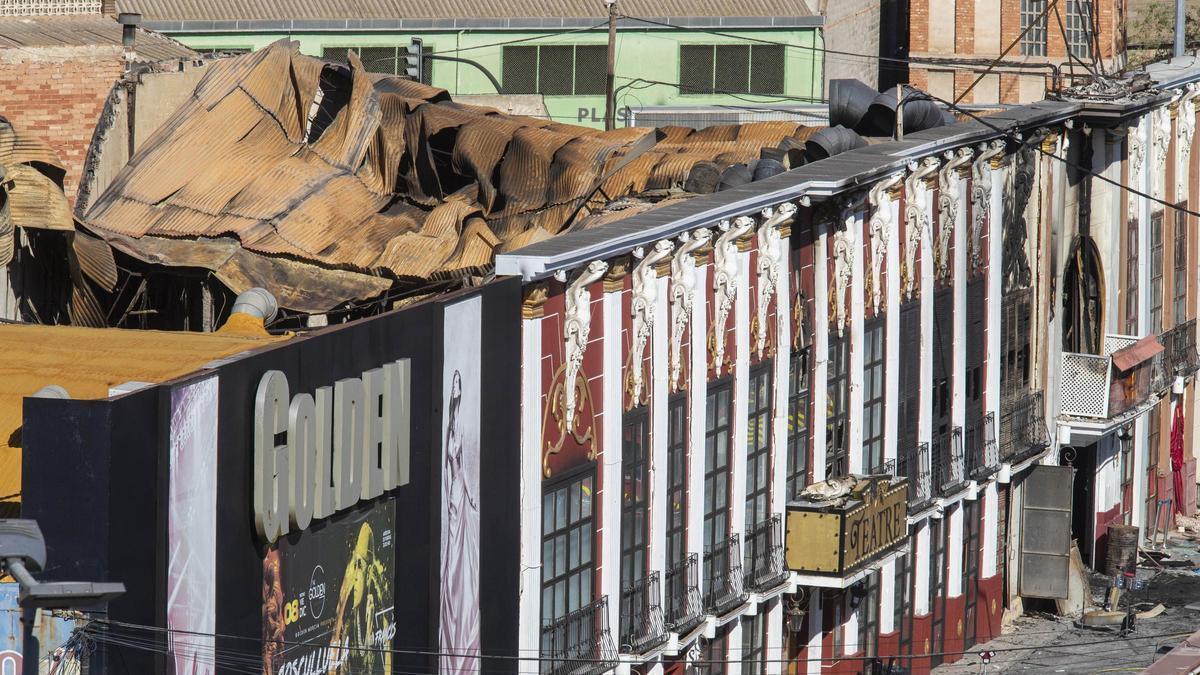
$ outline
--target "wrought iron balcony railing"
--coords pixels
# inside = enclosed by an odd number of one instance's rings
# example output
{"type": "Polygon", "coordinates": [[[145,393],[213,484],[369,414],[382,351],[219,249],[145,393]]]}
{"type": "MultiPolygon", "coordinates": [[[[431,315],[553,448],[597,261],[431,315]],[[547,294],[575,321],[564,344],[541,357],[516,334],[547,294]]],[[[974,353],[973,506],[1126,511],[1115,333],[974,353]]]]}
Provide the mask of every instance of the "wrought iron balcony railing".
{"type": "Polygon", "coordinates": [[[1173,327],[1162,335],[1162,342],[1165,348],[1164,362],[1164,374],[1169,377],[1190,375],[1200,369],[1200,352],[1197,352],[1196,335],[1196,320],[1192,319],[1173,327]]]}
{"type": "Polygon", "coordinates": [[[701,596],[699,582],[699,556],[695,553],[691,553],[678,563],[668,569],[665,576],[666,586],[666,626],[675,633],[686,634],[701,623],[705,614],[703,600],[701,596]]]}
{"type": "Polygon", "coordinates": [[[733,534],[727,539],[710,546],[704,556],[705,573],[704,596],[704,605],[707,612],[716,615],[721,615],[745,602],[747,595],[744,589],[739,535],[733,534]]]}
{"type": "Polygon", "coordinates": [[[886,460],[870,469],[867,475],[877,476],[881,475],[888,476],[897,476],[896,460],[886,460]]]}
{"type": "Polygon", "coordinates": [[[932,483],[930,447],[928,443],[922,443],[910,448],[899,458],[898,474],[908,478],[908,508],[910,514],[922,510],[933,502],[934,496],[932,483]]]}
{"type": "Polygon", "coordinates": [[[618,665],[617,653],[609,630],[608,615],[608,597],[605,596],[545,626],[542,631],[541,664],[540,672],[544,675],[601,675],[618,665]]]}
{"type": "Polygon", "coordinates": [[[1001,461],[1011,463],[1018,462],[1041,451],[1050,445],[1049,433],[1045,422],[1043,394],[1040,390],[1026,390],[1014,396],[1005,397],[1001,402],[1001,412],[999,434],[999,448],[1001,461]]]}
{"type": "Polygon", "coordinates": [[[668,638],[661,603],[660,574],[656,571],[622,589],[620,612],[620,629],[619,652],[626,654],[643,654],[664,643],[668,638]]]}
{"type": "Polygon", "coordinates": [[[969,428],[966,433],[966,454],[968,465],[968,475],[975,480],[982,480],[993,475],[998,471],[1000,462],[996,435],[995,414],[988,413],[980,418],[973,427],[969,428]]]}
{"type": "Polygon", "coordinates": [[[954,427],[949,434],[941,434],[934,437],[933,452],[933,464],[936,481],[935,491],[940,496],[947,496],[965,487],[967,482],[966,477],[963,447],[963,431],[961,427],[954,427]]]}
{"type": "Polygon", "coordinates": [[[788,580],[789,576],[784,560],[782,517],[776,514],[752,526],[746,533],[746,539],[744,548],[746,572],[744,585],[753,591],[762,592],[777,588],[788,580]]]}

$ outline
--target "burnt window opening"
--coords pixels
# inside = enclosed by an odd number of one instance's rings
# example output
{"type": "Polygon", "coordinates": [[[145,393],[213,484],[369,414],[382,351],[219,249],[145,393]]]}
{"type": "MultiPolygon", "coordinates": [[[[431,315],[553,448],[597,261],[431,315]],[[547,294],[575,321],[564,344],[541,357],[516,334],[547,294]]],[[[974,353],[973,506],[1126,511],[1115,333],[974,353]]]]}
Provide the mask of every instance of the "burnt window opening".
{"type": "Polygon", "coordinates": [[[1173,241],[1174,248],[1173,253],[1174,272],[1173,283],[1174,287],[1172,315],[1172,325],[1178,325],[1184,323],[1187,319],[1187,287],[1188,283],[1187,264],[1188,238],[1187,201],[1178,204],[1175,213],[1175,223],[1173,241]]]}
{"type": "Polygon", "coordinates": [[[1065,318],[1063,334],[1063,351],[1090,354],[1101,354],[1103,342],[1103,275],[1099,253],[1093,240],[1087,236],[1078,236],[1075,240],[1064,271],[1063,284],[1063,302],[1065,318]]]}
{"type": "Polygon", "coordinates": [[[1163,331],[1164,261],[1164,243],[1163,238],[1164,216],[1163,210],[1152,214],[1150,232],[1150,301],[1149,306],[1150,328],[1151,332],[1156,335],[1161,335],[1163,331]]]}
{"type": "Polygon", "coordinates": [[[318,89],[308,110],[305,135],[305,142],[310,144],[316,142],[347,105],[351,94],[351,74],[347,67],[335,64],[326,64],[322,69],[318,84],[318,89]]]}
{"type": "MultiPolygon", "coordinates": [[[[406,76],[408,45],[395,45],[382,47],[363,47],[359,46],[343,47],[325,47],[322,51],[322,60],[343,64],[348,64],[347,53],[352,52],[357,54],[368,72],[402,76],[406,76]]],[[[423,55],[421,73],[421,83],[431,85],[434,59],[429,56],[433,53],[433,47],[425,45],[421,48],[423,55]]]]}

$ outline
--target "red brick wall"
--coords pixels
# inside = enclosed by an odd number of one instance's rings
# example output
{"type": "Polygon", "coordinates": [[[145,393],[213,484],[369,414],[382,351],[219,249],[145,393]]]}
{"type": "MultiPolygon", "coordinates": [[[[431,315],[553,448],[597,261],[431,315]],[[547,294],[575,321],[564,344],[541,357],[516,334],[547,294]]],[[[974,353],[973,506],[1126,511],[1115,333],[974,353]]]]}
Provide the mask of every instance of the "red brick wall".
{"type": "Polygon", "coordinates": [[[29,48],[0,50],[0,91],[4,92],[0,113],[18,127],[42,138],[56,151],[66,170],[65,192],[73,205],[88,146],[112,85],[123,72],[123,57],[119,47],[84,47],[80,48],[29,48]]]}
{"type": "Polygon", "coordinates": [[[928,50],[929,12],[929,0],[910,0],[909,9],[910,52],[923,52],[928,50]]]}

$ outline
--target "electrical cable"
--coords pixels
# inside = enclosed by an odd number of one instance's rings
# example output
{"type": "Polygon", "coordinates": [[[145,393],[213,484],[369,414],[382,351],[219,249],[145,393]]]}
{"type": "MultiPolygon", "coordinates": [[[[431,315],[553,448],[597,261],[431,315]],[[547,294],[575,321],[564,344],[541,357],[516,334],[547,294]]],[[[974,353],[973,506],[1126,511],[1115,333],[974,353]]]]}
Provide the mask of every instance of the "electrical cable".
{"type": "MultiPolygon", "coordinates": [[[[353,651],[365,651],[416,656],[446,656],[503,661],[534,661],[557,660],[584,663],[609,663],[612,659],[590,658],[566,658],[556,659],[539,656],[489,655],[474,651],[466,652],[434,651],[426,650],[342,646],[338,648],[353,651]]],[[[1097,645],[1112,645],[1117,640],[1127,643],[1136,641],[1163,638],[1173,638],[1190,635],[1192,631],[1178,631],[1165,633],[1115,638],[1050,645],[999,647],[988,650],[995,652],[1024,652],[1053,647],[1077,647],[1097,645]]],[[[175,633],[208,637],[260,642],[263,638],[165,628],[105,619],[92,619],[90,623],[156,633],[175,633]]],[[[806,659],[739,659],[690,661],[695,665],[706,665],[728,663],[759,664],[766,663],[829,662],[849,660],[871,661],[880,657],[854,656],[840,656],[835,658],[818,657],[806,659]]],[[[959,656],[970,652],[949,650],[924,654],[898,655],[885,657],[900,660],[924,659],[933,656],[959,656]]],[[[274,644],[293,646],[313,646],[309,643],[282,640],[272,640],[274,644]]],[[[134,642],[140,639],[144,643],[146,638],[133,638],[134,642]]],[[[248,654],[252,652],[238,652],[233,653],[248,654]]]]}
{"type": "Polygon", "coordinates": [[[954,102],[957,104],[990,72],[1001,62],[1004,58],[1029,32],[1041,19],[1045,18],[1050,9],[1057,7],[1058,0],[1051,0],[1043,10],[1041,14],[1027,25],[1023,31],[1013,40],[987,68],[984,72],[977,76],[963,92],[956,97],[954,102]]]}
{"type": "Polygon", "coordinates": [[[606,27],[607,21],[595,25],[545,33],[517,39],[470,46],[447,50],[431,51],[426,55],[443,55],[493,47],[500,47],[528,42],[551,37],[559,37],[564,35],[595,30],[606,27]]]}

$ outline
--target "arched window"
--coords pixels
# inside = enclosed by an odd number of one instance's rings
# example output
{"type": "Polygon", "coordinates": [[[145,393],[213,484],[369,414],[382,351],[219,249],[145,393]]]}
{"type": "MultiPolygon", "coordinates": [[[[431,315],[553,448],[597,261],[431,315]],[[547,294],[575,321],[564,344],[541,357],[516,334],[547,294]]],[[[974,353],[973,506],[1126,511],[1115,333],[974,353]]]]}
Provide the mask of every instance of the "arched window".
{"type": "Polygon", "coordinates": [[[1063,286],[1064,323],[1063,336],[1063,351],[1101,355],[1103,342],[1103,303],[1104,287],[1103,272],[1098,250],[1090,236],[1077,236],[1074,242],[1064,271],[1063,286]]]}

